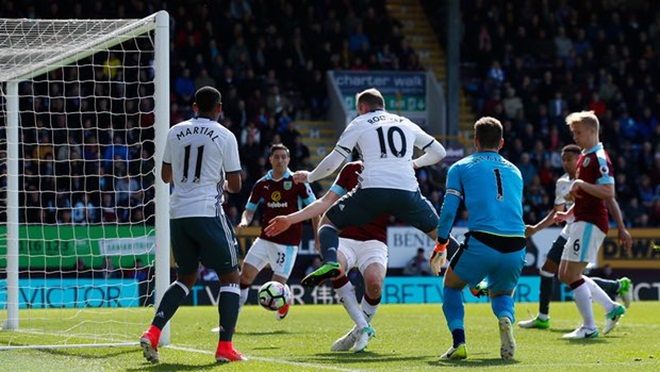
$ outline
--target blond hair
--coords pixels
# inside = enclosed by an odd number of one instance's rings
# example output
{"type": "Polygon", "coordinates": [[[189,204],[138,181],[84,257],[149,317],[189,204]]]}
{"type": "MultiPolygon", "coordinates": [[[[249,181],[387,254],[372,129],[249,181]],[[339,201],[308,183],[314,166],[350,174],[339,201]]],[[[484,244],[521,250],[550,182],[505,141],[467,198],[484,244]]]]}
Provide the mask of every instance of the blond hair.
{"type": "Polygon", "coordinates": [[[570,126],[570,125],[578,123],[582,123],[590,126],[595,128],[597,134],[599,130],[599,121],[597,117],[593,111],[579,111],[581,112],[576,112],[569,114],[566,118],[566,124],[570,126]]]}
{"type": "Polygon", "coordinates": [[[385,106],[384,99],[380,91],[374,88],[370,88],[356,94],[356,105],[363,103],[367,104],[372,107],[379,108],[384,108],[385,106]]]}

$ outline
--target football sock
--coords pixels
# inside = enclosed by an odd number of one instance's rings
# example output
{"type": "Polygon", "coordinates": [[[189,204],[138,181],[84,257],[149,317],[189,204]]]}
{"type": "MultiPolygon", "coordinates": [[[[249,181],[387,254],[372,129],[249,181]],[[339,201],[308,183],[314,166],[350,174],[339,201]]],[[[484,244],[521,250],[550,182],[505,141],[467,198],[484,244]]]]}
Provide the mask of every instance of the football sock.
{"type": "Polygon", "coordinates": [[[465,334],[464,329],[460,328],[459,328],[452,331],[453,347],[456,348],[461,344],[465,344],[465,334]]]}
{"type": "Polygon", "coordinates": [[[361,308],[363,313],[369,323],[373,318],[377,310],[381,300],[380,296],[374,299],[371,298],[365,293],[361,302],[361,308]]]}
{"type": "Polygon", "coordinates": [[[591,302],[591,292],[586,284],[585,280],[581,278],[574,282],[570,284],[570,288],[572,289],[573,293],[573,297],[579,311],[583,319],[583,326],[590,329],[596,328],[592,305],[591,302]]]}
{"type": "Polygon", "coordinates": [[[368,322],[361,310],[357,300],[354,287],[345,275],[337,280],[331,281],[339,298],[339,302],[343,305],[351,318],[360,329],[368,326],[368,322]]]}
{"type": "Polygon", "coordinates": [[[540,280],[539,303],[539,314],[545,315],[546,320],[549,313],[549,306],[553,291],[554,279],[554,274],[541,270],[540,271],[540,280]]]}
{"type": "Polygon", "coordinates": [[[221,341],[231,341],[233,336],[238,317],[240,296],[241,292],[238,284],[229,284],[220,286],[220,295],[218,303],[219,321],[220,326],[219,339],[221,341]]]}
{"type": "Polygon", "coordinates": [[[172,317],[189,293],[190,291],[184,284],[178,281],[171,284],[164,294],[152,322],[155,327],[162,329],[172,317]]]}
{"type": "Polygon", "coordinates": [[[513,298],[509,295],[501,295],[491,299],[491,307],[494,314],[498,318],[505,317],[509,318],[512,323],[515,321],[514,316],[514,303],[513,298]]]}
{"type": "Polygon", "coordinates": [[[610,312],[616,305],[616,304],[601,287],[597,285],[593,279],[583,275],[582,277],[585,281],[588,286],[589,290],[590,290],[593,301],[598,303],[604,308],[606,312],[610,312]]]}
{"type": "Polygon", "coordinates": [[[462,295],[462,291],[458,289],[455,289],[443,286],[443,302],[442,307],[449,330],[452,332],[457,329],[464,329],[464,307],[462,295]]]}
{"type": "Polygon", "coordinates": [[[318,234],[321,247],[321,254],[325,263],[332,262],[337,262],[337,249],[339,241],[338,232],[334,226],[328,225],[327,224],[320,227],[318,234]]]}
{"type": "Polygon", "coordinates": [[[248,298],[250,285],[248,285],[240,284],[240,306],[244,305],[247,302],[248,298]]]}
{"type": "Polygon", "coordinates": [[[595,283],[605,291],[610,298],[614,301],[617,295],[619,288],[619,282],[616,280],[605,279],[597,277],[590,277],[595,283]]]}

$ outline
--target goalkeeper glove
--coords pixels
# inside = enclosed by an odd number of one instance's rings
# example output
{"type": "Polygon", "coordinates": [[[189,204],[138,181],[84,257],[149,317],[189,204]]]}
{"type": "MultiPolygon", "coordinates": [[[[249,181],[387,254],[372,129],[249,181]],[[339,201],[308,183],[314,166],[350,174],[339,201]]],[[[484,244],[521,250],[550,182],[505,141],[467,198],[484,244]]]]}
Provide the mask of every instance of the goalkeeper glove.
{"type": "Polygon", "coordinates": [[[444,244],[437,241],[433,252],[430,258],[430,265],[432,270],[435,275],[440,275],[442,265],[446,262],[447,254],[447,246],[450,241],[446,238],[444,244]]]}

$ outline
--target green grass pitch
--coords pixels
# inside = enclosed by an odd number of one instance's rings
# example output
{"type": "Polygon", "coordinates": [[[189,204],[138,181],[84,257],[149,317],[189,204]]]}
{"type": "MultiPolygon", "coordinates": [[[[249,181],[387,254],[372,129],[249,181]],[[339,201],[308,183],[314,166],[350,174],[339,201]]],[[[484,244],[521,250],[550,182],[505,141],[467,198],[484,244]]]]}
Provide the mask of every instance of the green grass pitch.
{"type": "MultiPolygon", "coordinates": [[[[561,339],[562,334],[571,331],[581,323],[574,303],[551,303],[551,330],[515,329],[517,348],[515,360],[507,362],[500,360],[497,322],[487,303],[466,305],[466,328],[468,359],[463,361],[439,361],[438,357],[450,346],[451,340],[440,305],[382,305],[372,323],[377,334],[364,353],[333,353],[329,351],[332,342],[350,329],[352,323],[340,305],[294,306],[286,320],[276,321],[273,314],[257,306],[246,306],[240,316],[234,341],[235,347],[249,357],[250,361],[227,364],[216,364],[213,356],[218,336],[210,330],[217,325],[217,309],[213,307],[181,307],[172,321],[172,346],[160,348],[161,363],[153,366],[144,360],[138,347],[70,348],[39,350],[35,349],[0,351],[0,370],[25,371],[95,371],[99,370],[118,371],[170,370],[187,371],[210,370],[243,371],[394,371],[433,370],[439,367],[481,369],[587,371],[634,370],[645,371],[660,370],[660,302],[635,302],[617,327],[610,335],[592,340],[569,341],[561,339]]],[[[112,316],[128,323],[106,323],[92,326],[112,330],[113,341],[137,341],[153,312],[149,309],[142,312],[125,311],[112,316]]],[[[49,336],[0,330],[0,346],[46,342],[49,336]]],[[[516,304],[517,320],[526,319],[536,313],[537,305],[532,303],[516,304]]],[[[75,310],[32,310],[31,318],[46,318],[51,314],[59,317],[75,310]]],[[[603,311],[596,305],[596,315],[600,329],[604,325],[603,311]]],[[[111,319],[101,311],[92,315],[96,319],[111,319]]],[[[54,320],[42,322],[53,327],[54,320]]],[[[82,325],[69,328],[74,333],[82,325]]],[[[55,321],[60,325],[67,321],[55,321]]]]}

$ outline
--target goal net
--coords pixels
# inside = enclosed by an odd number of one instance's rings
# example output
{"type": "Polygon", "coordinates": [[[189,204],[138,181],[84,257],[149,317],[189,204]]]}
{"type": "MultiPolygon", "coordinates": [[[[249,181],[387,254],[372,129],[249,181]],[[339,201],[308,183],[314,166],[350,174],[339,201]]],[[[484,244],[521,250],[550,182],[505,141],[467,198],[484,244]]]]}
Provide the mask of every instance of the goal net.
{"type": "MultiPolygon", "coordinates": [[[[153,307],[169,284],[168,187],[157,179],[155,164],[160,163],[163,140],[169,127],[169,15],[163,11],[143,19],[99,20],[62,20],[0,19],[0,294],[0,349],[28,347],[67,347],[135,344],[153,315],[153,307]]],[[[164,343],[169,342],[166,329],[164,343]]]]}

